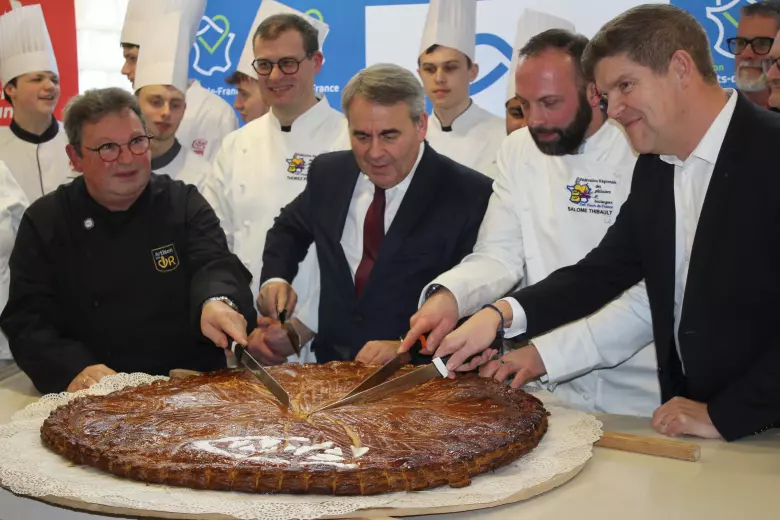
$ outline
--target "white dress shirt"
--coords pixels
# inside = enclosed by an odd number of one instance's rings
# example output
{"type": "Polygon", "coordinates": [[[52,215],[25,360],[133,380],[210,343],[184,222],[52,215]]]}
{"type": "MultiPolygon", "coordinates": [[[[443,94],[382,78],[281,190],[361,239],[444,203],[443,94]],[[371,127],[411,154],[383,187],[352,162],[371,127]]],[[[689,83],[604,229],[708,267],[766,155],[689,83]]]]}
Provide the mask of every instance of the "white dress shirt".
{"type": "Polygon", "coordinates": [[[676,222],[675,259],[675,294],[674,299],[675,339],[679,360],[683,363],[680,353],[678,336],[691,253],[697,226],[708,188],[722,144],[736,105],[737,96],[729,89],[729,99],[691,155],[683,161],[675,156],[661,155],[660,159],[674,166],[674,191],[676,222]]]}
{"type": "MultiPolygon", "coordinates": [[[[690,156],[683,160],[675,156],[660,155],[661,160],[674,165],[674,189],[676,226],[675,237],[675,301],[674,305],[675,327],[675,340],[679,356],[678,332],[691,253],[697,225],[708,187],[718,156],[735,108],[737,97],[733,89],[726,89],[729,99],[690,156]]],[[[507,337],[513,337],[525,332],[527,328],[527,318],[524,310],[514,298],[505,298],[512,308],[513,316],[513,324],[505,331],[507,337]]]]}
{"type": "MultiPolygon", "coordinates": [[[[363,233],[366,214],[374,196],[375,186],[365,174],[361,173],[358,177],[352,196],[340,242],[349,265],[353,280],[363,255],[363,233]]],[[[425,145],[421,143],[417,158],[409,174],[404,180],[397,185],[385,191],[385,198],[384,229],[386,234],[390,227],[406,193],[422,157],[425,145]]]]}

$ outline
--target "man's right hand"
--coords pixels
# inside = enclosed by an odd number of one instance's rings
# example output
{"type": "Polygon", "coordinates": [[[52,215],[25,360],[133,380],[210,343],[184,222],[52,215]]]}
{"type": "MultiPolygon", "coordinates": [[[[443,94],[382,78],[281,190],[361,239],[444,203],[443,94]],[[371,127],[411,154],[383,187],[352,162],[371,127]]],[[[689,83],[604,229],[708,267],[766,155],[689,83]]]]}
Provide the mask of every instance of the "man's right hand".
{"type": "Polygon", "coordinates": [[[98,364],[86,367],[75,377],[67,388],[67,392],[74,392],[88,388],[99,382],[104,376],[116,374],[116,372],[103,364],[98,364]]]}
{"type": "Polygon", "coordinates": [[[264,365],[278,365],[287,362],[288,356],[294,354],[294,350],[290,342],[285,329],[278,320],[274,320],[266,317],[262,317],[258,319],[258,327],[250,334],[247,347],[250,354],[259,362],[264,365]]]}
{"type": "Polygon", "coordinates": [[[291,284],[284,281],[274,281],[263,285],[257,299],[257,306],[260,313],[264,316],[276,319],[281,312],[285,310],[288,317],[292,315],[297,302],[297,296],[291,284]]]}
{"type": "Polygon", "coordinates": [[[420,309],[410,318],[410,330],[402,341],[399,352],[406,352],[410,350],[420,336],[430,333],[427,337],[426,345],[420,353],[430,355],[437,349],[443,338],[454,329],[458,322],[459,314],[457,301],[452,292],[444,287],[442,287],[429,297],[420,309]]]}
{"type": "Polygon", "coordinates": [[[527,383],[538,378],[546,373],[546,368],[537,348],[533,343],[529,343],[528,345],[513,351],[505,355],[499,360],[491,361],[481,367],[479,371],[480,376],[494,379],[499,382],[504,383],[509,377],[513,377],[511,388],[518,388],[527,383]]]}

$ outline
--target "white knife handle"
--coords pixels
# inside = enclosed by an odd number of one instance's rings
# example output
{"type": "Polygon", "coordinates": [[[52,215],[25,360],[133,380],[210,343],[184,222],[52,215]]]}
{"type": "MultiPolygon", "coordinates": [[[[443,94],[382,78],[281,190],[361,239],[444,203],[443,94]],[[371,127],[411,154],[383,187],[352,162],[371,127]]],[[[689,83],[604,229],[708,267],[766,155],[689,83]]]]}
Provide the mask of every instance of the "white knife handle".
{"type": "Polygon", "coordinates": [[[449,371],[446,366],[446,362],[448,361],[450,356],[445,356],[444,358],[438,357],[433,359],[432,361],[434,365],[442,376],[444,378],[448,377],[449,371]]]}

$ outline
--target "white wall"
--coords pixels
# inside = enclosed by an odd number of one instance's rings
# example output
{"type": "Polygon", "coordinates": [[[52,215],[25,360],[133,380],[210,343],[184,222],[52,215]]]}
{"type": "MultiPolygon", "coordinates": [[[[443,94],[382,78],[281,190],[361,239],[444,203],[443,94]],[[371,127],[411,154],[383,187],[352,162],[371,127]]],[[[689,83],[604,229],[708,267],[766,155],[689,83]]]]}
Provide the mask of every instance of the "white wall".
{"type": "Polygon", "coordinates": [[[75,4],[79,74],[79,89],[83,91],[92,88],[116,86],[131,90],[130,82],[120,73],[123,63],[122,51],[119,44],[121,31],[128,0],[75,0],[75,4]]]}

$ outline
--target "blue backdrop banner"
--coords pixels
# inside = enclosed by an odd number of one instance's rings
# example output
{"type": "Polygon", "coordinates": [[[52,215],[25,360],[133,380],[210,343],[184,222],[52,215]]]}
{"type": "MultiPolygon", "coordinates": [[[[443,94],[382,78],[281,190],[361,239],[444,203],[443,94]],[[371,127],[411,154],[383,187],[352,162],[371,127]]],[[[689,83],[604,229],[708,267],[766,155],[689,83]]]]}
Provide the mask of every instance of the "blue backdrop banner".
{"type": "MultiPolygon", "coordinates": [[[[322,72],[316,78],[316,90],[327,96],[332,106],[339,107],[342,88],[356,72],[368,65],[380,62],[393,62],[415,71],[428,0],[286,0],[287,5],[329,23],[330,31],[323,49],[326,59],[322,72]]],[[[641,0],[613,0],[601,3],[594,10],[594,3],[577,0],[482,0],[478,3],[476,60],[480,67],[479,75],[470,90],[477,104],[502,115],[516,23],[523,9],[530,8],[564,18],[574,23],[578,32],[590,37],[607,21],[626,9],[645,2],[641,0]]],[[[236,91],[223,81],[235,68],[247,37],[255,28],[250,26],[260,5],[260,0],[210,0],[191,57],[191,76],[232,104],[236,91]]],[[[725,39],[735,34],[740,7],[756,0],[675,0],[671,2],[691,12],[705,28],[710,39],[715,68],[722,85],[734,87],[733,55],[728,52],[725,39]]]]}

